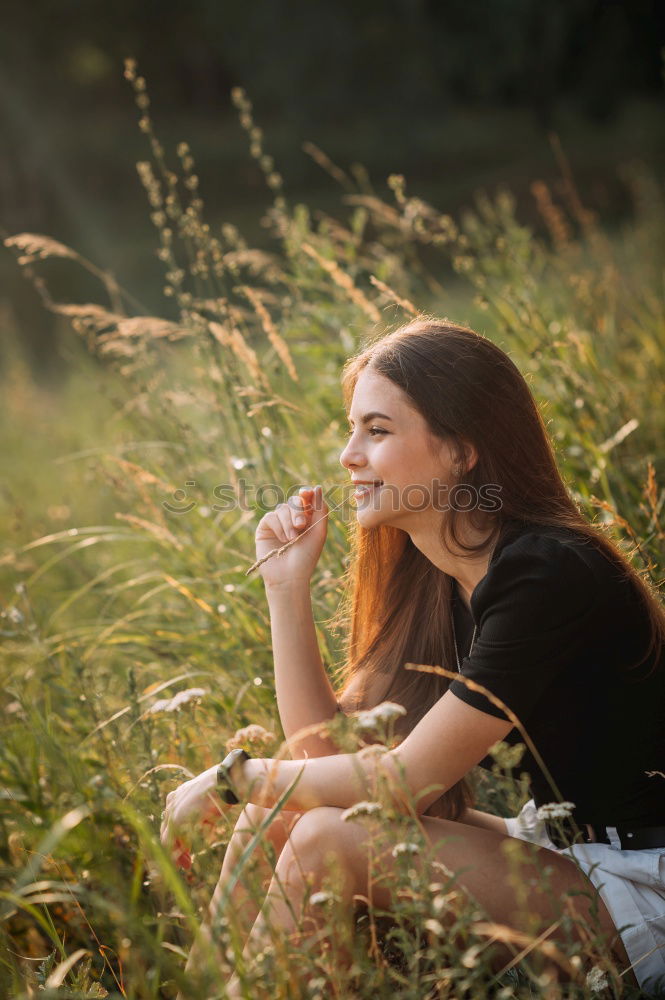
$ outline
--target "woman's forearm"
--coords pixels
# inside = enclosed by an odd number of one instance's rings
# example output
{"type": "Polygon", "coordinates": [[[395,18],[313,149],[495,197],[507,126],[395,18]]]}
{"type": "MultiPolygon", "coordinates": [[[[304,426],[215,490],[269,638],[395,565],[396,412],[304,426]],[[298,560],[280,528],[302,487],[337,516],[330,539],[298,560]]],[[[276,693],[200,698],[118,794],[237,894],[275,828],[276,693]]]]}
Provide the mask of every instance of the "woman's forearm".
{"type": "Polygon", "coordinates": [[[269,808],[275,805],[288,790],[292,787],[284,807],[290,810],[305,811],[323,805],[347,808],[361,801],[374,798],[377,793],[378,769],[386,777],[393,788],[399,787],[398,770],[389,751],[383,754],[337,754],[312,760],[279,760],[263,758],[250,758],[233,772],[234,785],[241,800],[269,808]]]}
{"type": "MultiPolygon", "coordinates": [[[[270,614],[277,702],[284,735],[289,740],[301,729],[331,719],[337,710],[336,699],[322,661],[315,629],[309,587],[305,582],[295,583],[266,586],[270,614]]],[[[311,734],[290,744],[291,755],[296,758],[320,756],[337,753],[337,748],[327,737],[311,734]]]]}
{"type": "Polygon", "coordinates": [[[480,811],[474,809],[466,808],[464,812],[460,818],[460,822],[481,828],[490,829],[505,835],[506,831],[505,820],[500,817],[480,811]]]}

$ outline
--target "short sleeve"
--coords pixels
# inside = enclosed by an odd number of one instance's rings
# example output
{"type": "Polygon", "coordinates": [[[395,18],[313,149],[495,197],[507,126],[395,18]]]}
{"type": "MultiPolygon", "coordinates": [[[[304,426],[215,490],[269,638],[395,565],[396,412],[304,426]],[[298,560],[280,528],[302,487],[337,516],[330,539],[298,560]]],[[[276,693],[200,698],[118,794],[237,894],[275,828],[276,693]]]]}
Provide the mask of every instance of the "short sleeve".
{"type": "MultiPolygon", "coordinates": [[[[535,705],[560,672],[579,656],[586,642],[591,652],[593,636],[593,613],[597,600],[597,588],[593,572],[575,545],[550,537],[526,533],[502,549],[473,593],[470,603],[478,632],[471,654],[460,663],[461,675],[482,686],[503,702],[522,722],[526,722],[535,705]]],[[[484,695],[467,687],[460,679],[454,679],[449,689],[463,701],[490,715],[507,720],[507,715],[484,695]]]]}

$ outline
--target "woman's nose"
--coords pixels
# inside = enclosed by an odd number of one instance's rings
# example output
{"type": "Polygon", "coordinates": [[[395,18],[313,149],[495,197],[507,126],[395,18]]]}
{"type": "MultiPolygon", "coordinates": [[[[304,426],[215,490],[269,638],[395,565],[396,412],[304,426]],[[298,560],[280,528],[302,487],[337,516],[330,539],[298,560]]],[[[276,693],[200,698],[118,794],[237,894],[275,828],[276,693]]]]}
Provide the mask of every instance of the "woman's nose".
{"type": "Polygon", "coordinates": [[[365,464],[365,458],[355,445],[351,439],[340,454],[340,462],[343,467],[349,469],[352,467],[358,467],[365,464]]]}

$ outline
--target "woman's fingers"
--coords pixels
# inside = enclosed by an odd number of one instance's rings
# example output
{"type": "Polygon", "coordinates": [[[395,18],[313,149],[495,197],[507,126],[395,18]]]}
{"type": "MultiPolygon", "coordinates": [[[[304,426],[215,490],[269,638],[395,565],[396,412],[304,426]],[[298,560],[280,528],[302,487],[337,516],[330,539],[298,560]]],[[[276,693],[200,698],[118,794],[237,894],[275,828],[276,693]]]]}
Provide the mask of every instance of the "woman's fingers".
{"type": "Polygon", "coordinates": [[[164,813],[160,831],[160,841],[165,850],[168,852],[172,860],[177,867],[187,870],[192,867],[192,860],[190,848],[181,836],[176,835],[176,829],[171,816],[170,812],[167,808],[164,813]]]}
{"type": "Polygon", "coordinates": [[[277,542],[283,544],[296,538],[312,523],[312,517],[316,509],[326,512],[321,486],[315,487],[302,487],[298,493],[279,505],[273,510],[264,515],[260,523],[257,533],[257,539],[265,539],[268,532],[273,534],[277,542]]]}
{"type": "Polygon", "coordinates": [[[288,503],[291,510],[293,524],[295,528],[301,531],[310,523],[312,511],[312,502],[314,494],[314,489],[310,487],[301,487],[298,494],[291,497],[288,503]]]}
{"type": "Polygon", "coordinates": [[[294,511],[289,502],[278,505],[275,512],[277,514],[287,540],[291,540],[296,537],[298,533],[294,524],[294,511]]]}
{"type": "Polygon", "coordinates": [[[313,491],[309,489],[301,489],[298,495],[293,496],[285,503],[279,505],[275,511],[286,535],[288,540],[296,538],[307,526],[311,518],[311,495],[313,491]]]}
{"type": "Polygon", "coordinates": [[[274,536],[277,542],[284,545],[289,539],[288,531],[289,529],[289,524],[284,516],[280,516],[279,507],[275,510],[265,515],[262,521],[262,527],[267,528],[274,536]]]}
{"type": "Polygon", "coordinates": [[[172,857],[177,866],[187,870],[192,868],[192,859],[190,850],[186,843],[179,838],[175,838],[172,850],[172,857]]]}
{"type": "Polygon", "coordinates": [[[173,840],[174,834],[174,825],[171,810],[167,804],[166,808],[162,814],[162,818],[160,830],[160,840],[163,846],[168,847],[169,843],[173,840]]]}
{"type": "Polygon", "coordinates": [[[323,496],[323,489],[321,485],[318,485],[314,488],[312,501],[314,511],[320,512],[324,515],[328,513],[328,508],[323,496]]]}
{"type": "Polygon", "coordinates": [[[299,491],[299,495],[293,499],[299,501],[300,513],[296,508],[294,519],[296,526],[304,526],[310,520],[310,516],[313,508],[313,501],[315,493],[315,488],[307,487],[302,487],[299,491]]]}

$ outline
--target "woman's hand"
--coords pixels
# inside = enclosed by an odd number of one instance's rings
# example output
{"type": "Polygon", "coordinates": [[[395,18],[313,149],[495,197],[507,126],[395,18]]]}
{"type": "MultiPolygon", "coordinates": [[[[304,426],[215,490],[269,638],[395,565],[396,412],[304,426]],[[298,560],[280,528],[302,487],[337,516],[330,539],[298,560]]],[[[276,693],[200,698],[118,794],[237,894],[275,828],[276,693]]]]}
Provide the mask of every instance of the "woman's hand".
{"type": "Polygon", "coordinates": [[[321,553],[325,541],[327,530],[328,507],[324,501],[322,487],[318,486],[311,488],[301,488],[298,496],[291,497],[288,502],[280,504],[276,509],[264,515],[257,527],[255,539],[257,561],[271,551],[304,534],[305,536],[280,556],[274,556],[258,568],[267,586],[301,582],[308,584],[321,553]]]}
{"type": "Polygon", "coordinates": [[[187,868],[191,867],[191,856],[186,843],[180,835],[185,827],[198,821],[209,822],[222,813],[224,808],[222,801],[215,793],[217,785],[217,764],[189,780],[167,795],[165,808],[163,813],[160,834],[161,843],[171,854],[174,861],[180,867],[187,868]]]}

